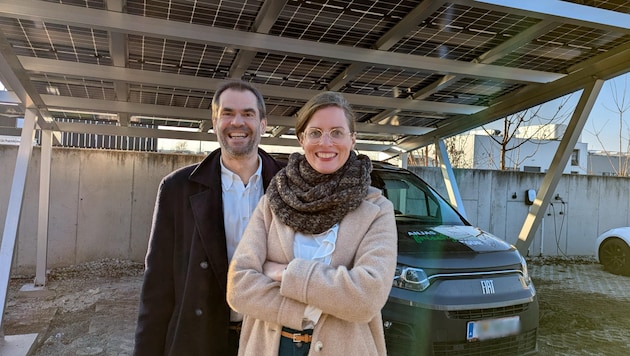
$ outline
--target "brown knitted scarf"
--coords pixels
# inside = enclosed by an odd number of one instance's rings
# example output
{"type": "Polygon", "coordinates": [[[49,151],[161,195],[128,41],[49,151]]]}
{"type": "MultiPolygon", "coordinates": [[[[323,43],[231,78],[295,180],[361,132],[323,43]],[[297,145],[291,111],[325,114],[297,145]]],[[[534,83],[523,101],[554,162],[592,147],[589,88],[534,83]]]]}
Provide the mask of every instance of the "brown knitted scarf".
{"type": "Polygon", "coordinates": [[[304,155],[297,153],[290,154],[287,166],[277,173],[271,181],[266,193],[269,199],[271,208],[277,217],[285,224],[300,232],[308,234],[317,234],[322,233],[341,221],[347,213],[357,208],[366,196],[368,188],[371,182],[370,175],[372,167],[370,159],[366,156],[351,151],[349,158],[343,166],[335,172],[330,174],[321,174],[311,167],[304,155]]]}

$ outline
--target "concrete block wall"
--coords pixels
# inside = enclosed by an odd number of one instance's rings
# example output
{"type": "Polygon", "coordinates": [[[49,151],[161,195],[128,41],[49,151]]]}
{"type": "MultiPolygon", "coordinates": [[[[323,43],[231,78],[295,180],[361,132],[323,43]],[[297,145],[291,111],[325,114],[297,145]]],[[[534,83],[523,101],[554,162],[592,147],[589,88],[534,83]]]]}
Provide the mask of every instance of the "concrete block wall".
{"type": "MultiPolygon", "coordinates": [[[[60,267],[105,258],[127,259],[140,262],[144,260],[158,184],[163,177],[175,169],[201,161],[205,156],[86,149],[54,148],[52,153],[48,245],[48,267],[60,267]]],[[[530,255],[593,255],[595,238],[606,229],[630,224],[630,182],[628,178],[575,175],[565,175],[561,179],[556,192],[564,202],[553,200],[530,248],[530,255]]],[[[468,218],[474,224],[512,243],[516,242],[529,208],[524,202],[525,189],[539,189],[545,174],[535,173],[456,169],[455,174],[468,218]]],[[[34,273],[36,261],[40,149],[35,147],[30,162],[13,266],[14,273],[34,273]]],[[[17,146],[0,146],[0,228],[4,229],[7,208],[17,153],[17,146]]],[[[425,167],[410,167],[445,196],[445,191],[440,169],[425,167]]]]}

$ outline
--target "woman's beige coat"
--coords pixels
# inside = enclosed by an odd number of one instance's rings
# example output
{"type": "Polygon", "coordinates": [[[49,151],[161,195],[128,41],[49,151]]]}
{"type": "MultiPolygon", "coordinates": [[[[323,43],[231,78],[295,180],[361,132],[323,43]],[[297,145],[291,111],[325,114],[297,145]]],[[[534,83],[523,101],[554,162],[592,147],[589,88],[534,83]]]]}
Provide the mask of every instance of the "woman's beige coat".
{"type": "Polygon", "coordinates": [[[397,234],[392,203],[384,197],[378,189],[370,187],[367,196],[358,208],[350,213],[341,221],[335,248],[330,265],[309,260],[293,258],[294,230],[284,224],[272,214],[267,196],[263,197],[253,215],[232,260],[228,273],[227,299],[232,308],[245,315],[240,341],[239,355],[278,355],[281,326],[301,330],[305,307],[309,304],[324,311],[314,330],[309,355],[340,355],[347,356],[386,355],[381,312],[390,291],[395,270],[397,250],[397,234]],[[289,264],[284,273],[282,282],[276,282],[262,274],[262,266],[266,260],[289,264]]]}

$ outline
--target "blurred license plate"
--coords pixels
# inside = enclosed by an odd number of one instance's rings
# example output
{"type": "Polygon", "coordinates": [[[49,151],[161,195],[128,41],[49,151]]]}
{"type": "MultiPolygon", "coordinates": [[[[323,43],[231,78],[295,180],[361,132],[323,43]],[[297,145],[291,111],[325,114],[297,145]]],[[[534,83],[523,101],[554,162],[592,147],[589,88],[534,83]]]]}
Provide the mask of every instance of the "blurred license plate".
{"type": "Polygon", "coordinates": [[[512,316],[514,317],[509,317],[476,321],[471,321],[467,323],[467,340],[472,341],[493,339],[518,334],[520,330],[520,323],[519,316],[512,316]]]}

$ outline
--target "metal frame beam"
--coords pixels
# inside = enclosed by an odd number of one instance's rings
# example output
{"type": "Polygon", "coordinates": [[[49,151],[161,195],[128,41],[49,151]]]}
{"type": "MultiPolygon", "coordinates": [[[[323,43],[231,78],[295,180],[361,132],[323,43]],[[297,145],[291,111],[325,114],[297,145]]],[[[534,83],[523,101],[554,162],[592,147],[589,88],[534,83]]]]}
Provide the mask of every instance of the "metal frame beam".
{"type": "Polygon", "coordinates": [[[440,161],[440,166],[442,173],[449,200],[462,216],[467,219],[467,217],[461,196],[449,157],[448,156],[448,150],[447,150],[443,140],[436,140],[435,145],[440,161]]]}
{"type": "Polygon", "coordinates": [[[431,71],[446,74],[457,74],[475,78],[489,78],[528,83],[548,83],[563,77],[563,74],[466,62],[383,51],[379,50],[354,47],[344,47],[341,51],[339,45],[302,40],[257,33],[226,29],[172,21],[88,8],[28,0],[5,0],[0,10],[0,15],[30,20],[39,22],[43,21],[68,25],[93,28],[108,31],[120,31],[130,34],[144,35],[184,41],[189,41],[217,46],[301,56],[351,63],[361,63],[383,67],[402,68],[423,71],[431,71]]]}
{"type": "MultiPolygon", "coordinates": [[[[121,112],[128,113],[132,115],[153,116],[160,118],[174,118],[196,120],[203,120],[211,117],[211,109],[206,109],[184,108],[161,105],[133,103],[117,101],[110,101],[95,99],[90,99],[61,97],[52,95],[43,95],[44,100],[50,111],[61,110],[68,108],[76,110],[90,110],[98,112],[112,112],[117,113],[121,112]]],[[[432,128],[402,126],[382,125],[363,123],[357,123],[357,130],[360,132],[372,133],[409,134],[423,134],[432,131],[432,128]]],[[[283,116],[268,116],[268,126],[287,126],[294,127],[296,118],[283,116]]],[[[64,131],[62,123],[58,122],[57,124],[59,131],[64,131]]],[[[119,127],[122,132],[124,127],[119,127]]]]}
{"type": "MultiPolygon", "coordinates": [[[[114,135],[134,137],[141,137],[164,138],[187,140],[210,141],[217,141],[215,134],[195,131],[162,130],[151,128],[127,126],[129,127],[123,127],[112,125],[99,125],[79,123],[62,122],[58,122],[59,129],[63,132],[73,132],[91,134],[114,135]]],[[[287,138],[261,137],[261,144],[292,147],[300,147],[299,143],[297,139],[287,138]]],[[[355,146],[357,150],[364,151],[376,151],[381,152],[391,148],[391,144],[377,144],[358,142],[355,146]]]]}
{"type": "MultiPolygon", "coordinates": [[[[128,49],[127,34],[115,31],[110,31],[109,36],[109,49],[112,60],[112,64],[117,67],[127,67],[128,49]]],[[[127,101],[129,93],[129,84],[124,81],[114,81],[114,89],[117,99],[123,101],[127,101]]],[[[108,11],[124,13],[126,0],[105,0],[108,11]]],[[[125,113],[120,113],[117,115],[120,126],[129,126],[129,115],[125,113]]]]}
{"type": "Polygon", "coordinates": [[[2,322],[6,305],[10,275],[11,271],[17,238],[17,234],[20,220],[29,162],[32,154],[33,142],[35,134],[35,124],[37,116],[36,111],[28,109],[26,113],[21,134],[21,139],[19,147],[15,166],[6,216],[0,249],[0,337],[4,337],[2,326],[2,322]]]}
{"type": "Polygon", "coordinates": [[[20,102],[22,108],[38,111],[38,125],[41,127],[54,127],[54,122],[48,113],[42,100],[37,91],[30,81],[30,79],[12,49],[10,44],[4,34],[0,30],[0,78],[6,88],[14,92],[20,102]]]}
{"type": "MultiPolygon", "coordinates": [[[[267,34],[277,19],[288,0],[276,0],[272,1],[267,1],[263,2],[261,9],[258,13],[252,27],[251,32],[267,34]]],[[[236,57],[231,66],[229,72],[229,77],[239,79],[244,75],[246,70],[254,59],[257,52],[250,50],[242,49],[237,53],[236,57]]]]}
{"type": "MultiPolygon", "coordinates": [[[[145,70],[97,65],[93,64],[71,63],[56,60],[19,56],[20,61],[25,70],[34,73],[41,72],[52,73],[67,76],[92,78],[107,81],[125,81],[129,83],[192,89],[207,91],[213,91],[224,80],[197,77],[167,73],[151,72],[145,70]]],[[[343,94],[351,104],[363,106],[394,109],[399,108],[410,111],[429,112],[438,111],[453,114],[460,114],[469,115],[480,111],[486,108],[485,106],[454,104],[426,101],[379,97],[356,94],[343,94]]],[[[287,98],[306,101],[321,91],[308,89],[294,88],[290,90],[272,85],[257,84],[256,86],[265,96],[272,97],[287,98]]],[[[41,95],[45,98],[54,98],[57,103],[64,99],[64,96],[41,95]]]]}
{"type": "Polygon", "coordinates": [[[583,91],[566,131],[563,136],[549,169],[544,178],[535,200],[529,211],[519,235],[516,243],[516,247],[523,256],[527,256],[527,252],[551,199],[568,161],[587,120],[592,108],[603,85],[604,81],[600,79],[591,82],[583,91]]]}
{"type": "Polygon", "coordinates": [[[400,147],[406,150],[413,150],[417,148],[432,144],[436,138],[446,138],[473,129],[501,118],[558,98],[564,95],[580,90],[590,83],[595,79],[607,80],[628,72],[630,60],[630,42],[606,53],[588,60],[565,77],[554,82],[541,86],[533,86],[506,96],[500,99],[498,103],[474,114],[451,119],[444,125],[431,132],[431,135],[426,135],[419,137],[411,137],[398,143],[400,147]]]}
{"type": "MultiPolygon", "coordinates": [[[[372,48],[385,51],[388,50],[394,45],[410,31],[446,2],[445,0],[434,1],[425,1],[420,3],[401,20],[378,40],[372,48]]],[[[346,84],[363,71],[367,64],[352,63],[339,75],[332,80],[327,86],[327,90],[338,91],[346,84]]]]}

